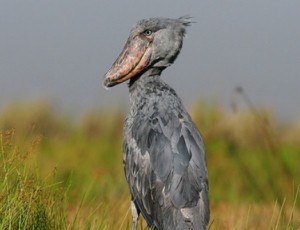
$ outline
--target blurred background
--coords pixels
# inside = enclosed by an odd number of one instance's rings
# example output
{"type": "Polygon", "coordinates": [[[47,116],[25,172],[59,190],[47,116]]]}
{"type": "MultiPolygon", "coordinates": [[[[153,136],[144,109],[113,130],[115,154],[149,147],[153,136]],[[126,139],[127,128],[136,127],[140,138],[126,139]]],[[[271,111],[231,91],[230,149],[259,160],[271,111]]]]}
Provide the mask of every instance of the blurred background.
{"type": "Polygon", "coordinates": [[[185,15],[191,15],[195,23],[188,30],[181,55],[172,67],[167,69],[163,75],[166,81],[171,84],[188,106],[200,97],[207,100],[218,101],[225,106],[229,105],[234,87],[242,86],[256,103],[270,106],[283,119],[294,119],[300,115],[300,95],[298,91],[300,84],[300,45],[299,14],[300,2],[296,0],[282,1],[265,0],[241,1],[229,0],[205,1],[188,0],[183,2],[178,0],[172,1],[114,1],[46,0],[42,1],[28,0],[0,0],[0,108],[11,102],[29,100],[47,99],[75,114],[79,114],[86,109],[105,106],[128,108],[126,83],[107,92],[101,86],[102,78],[123,47],[132,26],[140,19],[159,16],[176,18],[185,15]]]}
{"type": "MultiPolygon", "coordinates": [[[[128,90],[126,84],[119,85],[107,91],[102,86],[102,78],[122,49],[132,26],[140,19],[159,16],[175,18],[189,14],[195,22],[188,30],[181,54],[172,66],[163,72],[163,79],[177,91],[203,135],[205,141],[210,184],[211,218],[210,229],[300,229],[300,201],[299,197],[300,171],[300,44],[300,1],[294,0],[285,1],[269,0],[238,1],[232,0],[142,1],[16,0],[0,0],[0,229],[130,229],[131,221],[129,204],[130,198],[122,167],[122,127],[128,109],[128,90]]],[[[140,220],[139,229],[145,229],[145,222],[140,220]]]]}

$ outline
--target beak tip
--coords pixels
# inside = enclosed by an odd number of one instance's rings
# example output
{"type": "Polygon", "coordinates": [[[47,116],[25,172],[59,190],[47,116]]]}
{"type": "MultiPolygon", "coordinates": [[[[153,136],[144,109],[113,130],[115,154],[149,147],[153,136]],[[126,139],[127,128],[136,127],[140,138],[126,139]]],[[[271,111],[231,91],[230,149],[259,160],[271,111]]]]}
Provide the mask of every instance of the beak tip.
{"type": "Polygon", "coordinates": [[[108,91],[109,89],[109,87],[107,87],[103,84],[102,83],[102,87],[106,90],[108,91]]]}
{"type": "Polygon", "coordinates": [[[110,79],[107,77],[106,77],[102,83],[102,86],[107,90],[111,87],[112,87],[118,84],[119,83],[115,81],[110,79]]]}
{"type": "Polygon", "coordinates": [[[109,79],[107,78],[105,78],[102,83],[102,87],[107,90],[109,89],[109,79]]]}

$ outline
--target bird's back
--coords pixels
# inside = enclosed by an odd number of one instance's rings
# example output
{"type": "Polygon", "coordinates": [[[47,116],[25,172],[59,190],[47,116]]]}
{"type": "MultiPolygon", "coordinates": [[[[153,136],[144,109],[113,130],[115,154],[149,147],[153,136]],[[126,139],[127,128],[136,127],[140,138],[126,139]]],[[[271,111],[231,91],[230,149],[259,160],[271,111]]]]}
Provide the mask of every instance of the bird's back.
{"type": "Polygon", "coordinates": [[[130,92],[137,95],[131,95],[131,111],[125,123],[124,132],[124,166],[126,178],[129,184],[132,199],[138,209],[143,215],[150,226],[154,226],[158,229],[204,229],[209,220],[208,189],[208,183],[204,149],[203,142],[198,130],[192,121],[173,89],[159,79],[149,80],[149,84],[144,82],[141,87],[138,86],[130,92]]]}

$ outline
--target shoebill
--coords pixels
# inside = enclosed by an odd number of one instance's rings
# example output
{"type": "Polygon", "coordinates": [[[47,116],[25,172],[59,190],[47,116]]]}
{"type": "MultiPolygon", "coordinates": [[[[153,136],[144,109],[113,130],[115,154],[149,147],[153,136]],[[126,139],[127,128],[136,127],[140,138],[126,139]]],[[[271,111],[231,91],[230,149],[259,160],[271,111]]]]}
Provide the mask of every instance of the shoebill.
{"type": "MultiPolygon", "coordinates": [[[[166,83],[161,78],[162,71],[173,63],[181,50],[187,26],[191,25],[190,17],[182,17],[177,19],[163,18],[153,18],[141,20],[131,29],[129,37],[121,53],[106,74],[103,84],[106,88],[128,81],[130,104],[130,111],[124,126],[123,162],[126,179],[128,183],[132,199],[131,206],[133,221],[133,229],[137,229],[138,216],[140,212],[151,228],[156,229],[182,230],[186,229],[205,230],[209,220],[208,178],[203,140],[199,132],[175,91],[166,83]]],[[[187,70],[183,80],[190,78],[187,70]]]]}

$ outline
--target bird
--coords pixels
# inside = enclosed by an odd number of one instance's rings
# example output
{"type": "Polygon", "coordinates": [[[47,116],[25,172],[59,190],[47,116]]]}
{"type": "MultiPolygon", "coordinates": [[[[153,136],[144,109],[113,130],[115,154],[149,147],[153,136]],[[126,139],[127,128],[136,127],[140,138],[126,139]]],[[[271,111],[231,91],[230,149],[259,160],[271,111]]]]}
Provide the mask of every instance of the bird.
{"type": "Polygon", "coordinates": [[[132,229],[137,230],[139,216],[141,213],[150,228],[160,230],[181,230],[190,229],[205,230],[208,224],[210,216],[209,199],[209,187],[204,143],[201,135],[174,89],[169,86],[161,77],[161,72],[174,62],[181,50],[187,27],[191,25],[192,19],[188,15],[176,19],[163,17],[143,19],[137,22],[132,28],[126,43],[121,53],[104,76],[103,87],[109,88],[126,81],[128,81],[130,107],[130,111],[124,123],[123,133],[124,137],[123,146],[123,165],[131,196],[132,229]]]}

